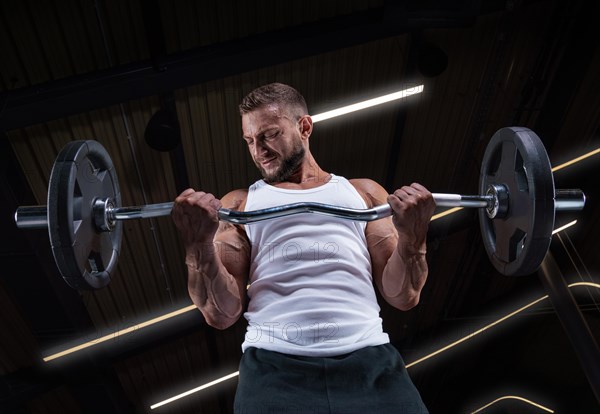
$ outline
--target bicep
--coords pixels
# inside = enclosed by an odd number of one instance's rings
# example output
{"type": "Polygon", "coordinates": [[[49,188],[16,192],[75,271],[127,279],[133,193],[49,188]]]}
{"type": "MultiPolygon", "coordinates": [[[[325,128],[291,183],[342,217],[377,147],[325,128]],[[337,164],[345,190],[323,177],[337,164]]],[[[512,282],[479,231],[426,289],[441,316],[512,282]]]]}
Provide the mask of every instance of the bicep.
{"type": "MultiPolygon", "coordinates": [[[[365,234],[367,243],[367,247],[371,256],[379,262],[384,261],[384,266],[396,246],[398,238],[397,232],[391,217],[388,217],[373,221],[368,222],[365,229],[365,234]]],[[[365,179],[356,179],[351,181],[370,209],[380,205],[387,204],[388,194],[384,188],[373,180],[365,179]]]]}
{"type": "Polygon", "coordinates": [[[390,217],[389,217],[367,223],[365,232],[367,243],[367,247],[371,258],[373,273],[373,279],[379,287],[384,269],[397,244],[398,236],[395,228],[390,217]]]}
{"type": "MultiPolygon", "coordinates": [[[[366,241],[372,264],[373,278],[377,285],[380,287],[383,271],[390,257],[397,245],[398,234],[390,216],[385,218],[373,221],[367,223],[365,230],[366,241]]],[[[354,184],[357,188],[369,207],[373,207],[387,203],[388,194],[382,186],[371,180],[355,180],[354,184]]]]}
{"type": "Polygon", "coordinates": [[[216,247],[216,251],[220,258],[223,264],[230,273],[238,279],[246,280],[248,276],[250,257],[250,245],[244,230],[238,226],[228,223],[221,223],[215,237],[214,242],[216,247]]]}
{"type": "MultiPolygon", "coordinates": [[[[216,252],[229,273],[234,276],[241,289],[244,293],[249,275],[250,259],[250,243],[243,226],[221,221],[214,240],[214,244],[216,248],[216,252]]],[[[246,198],[246,192],[243,190],[239,190],[229,193],[221,199],[222,207],[235,210],[243,210],[246,198]]]]}

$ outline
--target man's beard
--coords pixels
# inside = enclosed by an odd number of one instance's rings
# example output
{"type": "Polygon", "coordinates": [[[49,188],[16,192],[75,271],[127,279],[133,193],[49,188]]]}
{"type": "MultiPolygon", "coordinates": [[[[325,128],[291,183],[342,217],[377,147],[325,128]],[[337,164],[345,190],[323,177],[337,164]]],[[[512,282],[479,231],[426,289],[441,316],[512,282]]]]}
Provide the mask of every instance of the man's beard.
{"type": "Polygon", "coordinates": [[[271,174],[266,173],[265,169],[257,162],[257,165],[263,177],[263,179],[267,184],[287,181],[296,171],[302,163],[305,155],[305,150],[301,142],[296,142],[293,147],[293,151],[289,156],[282,160],[281,165],[271,174]]]}

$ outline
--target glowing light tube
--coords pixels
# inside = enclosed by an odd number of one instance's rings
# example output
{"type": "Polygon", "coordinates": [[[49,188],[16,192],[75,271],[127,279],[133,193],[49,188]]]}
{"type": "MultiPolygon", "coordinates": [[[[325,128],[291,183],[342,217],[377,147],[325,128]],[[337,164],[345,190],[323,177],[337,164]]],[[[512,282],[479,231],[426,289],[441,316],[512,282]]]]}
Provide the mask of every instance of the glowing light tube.
{"type": "Polygon", "coordinates": [[[574,220],[570,222],[554,230],[553,229],[552,235],[553,235],[570,227],[576,224],[578,220],[574,220]]]}
{"type": "Polygon", "coordinates": [[[313,123],[316,123],[328,119],[364,109],[396,100],[402,99],[415,94],[421,93],[424,89],[424,85],[420,85],[413,87],[378,97],[353,104],[318,114],[311,116],[313,123]]]}
{"type": "Polygon", "coordinates": [[[177,395],[168,399],[152,405],[150,407],[152,410],[187,396],[194,393],[213,386],[217,384],[238,376],[240,371],[237,371],[232,373],[218,379],[205,384],[198,387],[177,395]]]}

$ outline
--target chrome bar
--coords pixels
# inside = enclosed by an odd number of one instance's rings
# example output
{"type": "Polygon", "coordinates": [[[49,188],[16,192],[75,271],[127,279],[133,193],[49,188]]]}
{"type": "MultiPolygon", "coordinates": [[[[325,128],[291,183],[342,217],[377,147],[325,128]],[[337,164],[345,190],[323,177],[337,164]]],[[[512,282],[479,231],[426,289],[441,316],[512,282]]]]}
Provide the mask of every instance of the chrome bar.
{"type": "Polygon", "coordinates": [[[557,189],[555,192],[555,211],[576,211],[581,210],[585,207],[586,197],[583,191],[579,189],[557,189]]]}
{"type": "Polygon", "coordinates": [[[302,213],[311,213],[330,216],[357,221],[372,221],[391,216],[391,207],[387,204],[382,205],[369,209],[355,209],[319,203],[305,202],[300,202],[258,210],[250,211],[238,211],[222,208],[218,210],[219,219],[225,221],[236,224],[246,224],[302,213]]]}
{"type": "MultiPolygon", "coordinates": [[[[218,214],[220,220],[236,224],[247,224],[302,213],[311,213],[331,216],[356,221],[374,221],[391,215],[391,208],[387,203],[370,209],[355,209],[320,203],[306,202],[301,202],[252,211],[237,211],[224,208],[219,209],[218,214]]],[[[107,213],[110,220],[123,220],[165,216],[170,214],[174,203],[163,203],[143,206],[131,207],[121,207],[110,209],[107,213]]],[[[492,196],[464,196],[456,194],[449,194],[433,193],[437,206],[444,207],[487,207],[492,200],[492,196]]]]}
{"type": "Polygon", "coordinates": [[[15,213],[14,219],[16,224],[19,229],[36,229],[47,228],[47,206],[43,205],[38,206],[23,206],[19,207],[15,213]]]}
{"type": "Polygon", "coordinates": [[[173,202],[165,202],[167,203],[152,204],[139,206],[125,207],[117,207],[108,209],[107,214],[110,220],[118,221],[118,220],[141,219],[165,216],[170,215],[172,209],[174,204],[173,202]]]}
{"type": "Polygon", "coordinates": [[[442,207],[456,207],[460,203],[462,196],[458,194],[450,194],[436,193],[438,194],[433,194],[436,205],[442,207]]]}
{"type": "MultiPolygon", "coordinates": [[[[391,215],[391,208],[386,204],[370,209],[355,209],[319,203],[301,202],[252,211],[238,211],[222,208],[218,212],[220,220],[238,224],[248,224],[260,221],[302,213],[312,213],[359,221],[372,221],[391,215]]],[[[118,207],[107,210],[108,220],[125,220],[165,216],[170,214],[173,206],[172,202],[130,207],[118,207]]],[[[434,199],[441,202],[440,206],[463,206],[486,207],[488,202],[486,197],[466,196],[451,194],[434,194],[434,199]]]]}
{"type": "Polygon", "coordinates": [[[455,194],[433,193],[433,197],[437,207],[454,207],[477,208],[487,208],[493,201],[493,196],[489,195],[465,195],[455,194]]]}

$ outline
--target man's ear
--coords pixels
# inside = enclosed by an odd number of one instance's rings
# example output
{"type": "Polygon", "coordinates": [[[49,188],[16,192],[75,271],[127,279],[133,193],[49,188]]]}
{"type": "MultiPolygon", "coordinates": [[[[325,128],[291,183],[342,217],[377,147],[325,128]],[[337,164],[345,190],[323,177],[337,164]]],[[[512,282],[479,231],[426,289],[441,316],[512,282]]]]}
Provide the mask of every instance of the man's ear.
{"type": "Polygon", "coordinates": [[[303,115],[298,122],[299,128],[302,138],[307,138],[312,134],[313,126],[312,118],[308,115],[303,115]]]}

